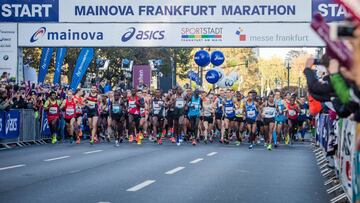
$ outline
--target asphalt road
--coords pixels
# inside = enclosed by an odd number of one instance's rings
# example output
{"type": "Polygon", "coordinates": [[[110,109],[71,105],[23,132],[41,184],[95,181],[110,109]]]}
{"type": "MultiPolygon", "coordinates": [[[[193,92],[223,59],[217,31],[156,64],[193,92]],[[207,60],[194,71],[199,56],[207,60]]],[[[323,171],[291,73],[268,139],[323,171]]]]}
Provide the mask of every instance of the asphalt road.
{"type": "Polygon", "coordinates": [[[314,155],[309,145],[305,144],[297,144],[293,146],[282,146],[278,149],[268,151],[258,144],[253,150],[249,150],[246,145],[237,146],[233,145],[210,144],[206,145],[200,144],[194,147],[189,144],[178,146],[167,143],[161,146],[151,143],[145,143],[140,146],[128,143],[116,148],[112,144],[104,143],[92,146],[87,143],[77,145],[67,144],[32,146],[24,148],[0,151],[0,202],[37,202],[55,203],[60,202],[88,202],[92,203],[107,202],[202,202],[295,203],[329,202],[320,172],[316,164],[314,155]]]}

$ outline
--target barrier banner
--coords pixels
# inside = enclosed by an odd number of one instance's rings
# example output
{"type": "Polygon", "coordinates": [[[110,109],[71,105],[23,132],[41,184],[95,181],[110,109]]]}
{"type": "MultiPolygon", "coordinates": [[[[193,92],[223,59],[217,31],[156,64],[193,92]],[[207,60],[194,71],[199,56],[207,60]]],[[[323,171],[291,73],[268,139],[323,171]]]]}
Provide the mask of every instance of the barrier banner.
{"type": "Polygon", "coordinates": [[[53,48],[42,48],[42,53],[41,58],[39,71],[38,78],[38,83],[43,83],[45,79],[50,62],[50,61],[52,57],[53,48]]]}
{"type": "Polygon", "coordinates": [[[41,124],[41,135],[43,136],[50,137],[51,133],[49,126],[46,112],[43,110],[42,109],[41,124]]]}
{"type": "Polygon", "coordinates": [[[18,110],[10,110],[8,111],[2,111],[0,112],[1,116],[1,121],[2,119],[1,125],[1,129],[2,133],[0,133],[0,138],[6,139],[11,138],[16,138],[18,137],[20,133],[20,128],[19,130],[20,124],[20,111],[18,110]]]}
{"type": "Polygon", "coordinates": [[[58,48],[56,52],[55,67],[54,77],[53,84],[58,84],[60,80],[61,72],[61,70],[66,53],[67,49],[65,48],[58,48]]]}
{"type": "Polygon", "coordinates": [[[345,119],[343,120],[342,131],[342,137],[341,135],[342,142],[340,148],[341,152],[340,150],[341,169],[340,178],[344,187],[345,191],[348,195],[350,197],[352,197],[352,160],[354,149],[354,145],[355,131],[356,123],[352,121],[345,119]]]}
{"type": "Polygon", "coordinates": [[[0,138],[3,138],[4,134],[4,111],[0,111],[0,138]]]}
{"type": "Polygon", "coordinates": [[[70,88],[75,91],[77,87],[80,83],[82,79],[85,74],[88,67],[94,55],[94,49],[92,48],[82,48],[80,52],[79,56],[76,63],[75,69],[73,74],[71,83],[70,88]]]}
{"type": "Polygon", "coordinates": [[[353,202],[358,203],[360,203],[360,124],[357,124],[357,128],[355,142],[355,150],[353,162],[354,163],[353,170],[354,173],[353,178],[353,202]]]}

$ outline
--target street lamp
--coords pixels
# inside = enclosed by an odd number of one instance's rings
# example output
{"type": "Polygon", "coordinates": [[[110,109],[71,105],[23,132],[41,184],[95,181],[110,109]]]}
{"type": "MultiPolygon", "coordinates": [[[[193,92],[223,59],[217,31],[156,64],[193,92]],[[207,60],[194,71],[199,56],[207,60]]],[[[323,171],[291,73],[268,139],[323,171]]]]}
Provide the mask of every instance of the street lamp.
{"type": "Polygon", "coordinates": [[[288,89],[289,91],[290,81],[290,71],[291,67],[290,64],[291,62],[289,58],[285,59],[285,66],[288,72],[288,73],[287,77],[288,75],[287,84],[288,89]]]}

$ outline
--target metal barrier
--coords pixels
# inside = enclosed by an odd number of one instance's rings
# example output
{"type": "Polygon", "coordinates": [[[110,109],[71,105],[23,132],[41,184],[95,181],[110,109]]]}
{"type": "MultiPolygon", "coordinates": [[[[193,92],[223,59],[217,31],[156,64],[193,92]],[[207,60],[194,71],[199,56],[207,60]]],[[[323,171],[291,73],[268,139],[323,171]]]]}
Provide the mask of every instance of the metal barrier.
{"type": "Polygon", "coordinates": [[[316,144],[314,144],[314,151],[317,161],[319,167],[324,178],[326,178],[324,185],[331,187],[326,191],[330,194],[334,195],[330,202],[333,203],[345,200],[347,199],[349,202],[353,202],[357,201],[358,192],[360,185],[355,180],[358,174],[355,169],[360,164],[356,160],[356,156],[357,150],[355,141],[357,136],[359,136],[357,130],[357,123],[348,119],[331,120],[329,116],[325,114],[320,114],[317,118],[316,144]]]}
{"type": "MultiPolygon", "coordinates": [[[[18,131],[18,135],[17,137],[0,139],[0,145],[1,145],[5,148],[11,148],[14,146],[20,146],[20,147],[29,145],[34,144],[45,144],[44,138],[41,136],[40,123],[40,118],[35,118],[35,114],[34,110],[30,109],[19,109],[17,110],[10,110],[20,113],[18,124],[16,127],[18,131]]],[[[8,125],[7,121],[4,121],[4,116],[2,116],[1,119],[1,124],[0,128],[2,133],[5,131],[7,132],[8,125]]],[[[7,111],[4,111],[0,113],[2,115],[7,111]]]]}

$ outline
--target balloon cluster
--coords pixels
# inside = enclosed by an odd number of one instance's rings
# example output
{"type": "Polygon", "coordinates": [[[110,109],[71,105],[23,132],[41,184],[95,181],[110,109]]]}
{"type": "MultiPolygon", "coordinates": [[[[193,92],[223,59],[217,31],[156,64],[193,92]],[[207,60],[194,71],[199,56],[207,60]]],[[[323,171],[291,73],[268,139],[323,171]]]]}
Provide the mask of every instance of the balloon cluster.
{"type": "Polygon", "coordinates": [[[228,75],[224,75],[224,70],[219,67],[224,63],[225,59],[225,58],[224,54],[220,51],[217,50],[212,52],[211,55],[206,51],[204,50],[198,50],[200,51],[196,52],[194,58],[195,62],[198,66],[203,67],[207,66],[211,63],[214,67],[207,72],[205,77],[208,83],[212,84],[216,84],[219,87],[224,88],[228,88],[233,87],[236,82],[238,79],[238,75],[236,72],[232,72],[228,75]]]}

